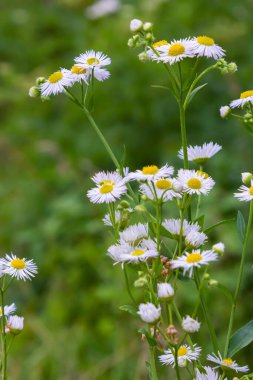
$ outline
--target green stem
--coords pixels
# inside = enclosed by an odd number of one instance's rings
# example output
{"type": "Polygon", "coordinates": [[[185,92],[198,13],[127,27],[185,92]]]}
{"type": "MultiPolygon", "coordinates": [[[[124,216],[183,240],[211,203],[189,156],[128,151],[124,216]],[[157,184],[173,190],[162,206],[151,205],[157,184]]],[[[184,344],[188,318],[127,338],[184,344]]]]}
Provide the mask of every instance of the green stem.
{"type": "Polygon", "coordinates": [[[156,369],[155,359],[154,352],[154,348],[150,346],[149,347],[150,363],[152,375],[153,376],[153,380],[158,380],[156,369]]]}
{"type": "Polygon", "coordinates": [[[228,331],[225,346],[224,353],[224,357],[226,357],[228,351],[229,341],[231,336],[233,325],[235,313],[236,306],[240,289],[243,273],[244,266],[246,255],[247,249],[247,245],[249,238],[250,231],[252,223],[253,211],[253,201],[251,201],[250,204],[250,208],[247,227],[243,243],[242,253],[238,277],[235,291],[233,299],[233,303],[231,312],[230,317],[228,331]]]}
{"type": "Polygon", "coordinates": [[[187,143],[187,138],[185,120],[185,110],[183,105],[181,101],[177,104],[179,105],[180,117],[181,138],[182,140],[183,157],[184,161],[184,169],[188,169],[189,165],[188,166],[188,162],[187,143]]]}
{"type": "Polygon", "coordinates": [[[137,304],[131,292],[129,285],[128,274],[127,276],[126,266],[124,265],[123,269],[124,273],[125,281],[128,293],[130,297],[134,304],[135,305],[137,304]]]}
{"type": "Polygon", "coordinates": [[[1,328],[2,332],[1,336],[2,340],[2,361],[1,376],[1,380],[7,380],[7,344],[6,339],[5,324],[4,305],[4,292],[2,288],[1,289],[1,306],[2,310],[1,323],[1,328]]]}
{"type": "Polygon", "coordinates": [[[177,380],[180,380],[180,375],[178,363],[178,352],[176,347],[175,350],[175,367],[177,378],[177,380]]]}

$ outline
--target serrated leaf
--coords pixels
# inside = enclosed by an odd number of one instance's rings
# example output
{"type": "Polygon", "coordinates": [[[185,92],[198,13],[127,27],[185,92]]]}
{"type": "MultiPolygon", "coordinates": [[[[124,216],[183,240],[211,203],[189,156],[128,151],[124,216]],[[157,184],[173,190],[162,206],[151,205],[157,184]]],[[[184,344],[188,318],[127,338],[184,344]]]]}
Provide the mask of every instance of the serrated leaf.
{"type": "Polygon", "coordinates": [[[188,104],[192,101],[193,97],[203,88],[208,84],[206,83],[204,84],[199,86],[194,89],[191,93],[189,97],[188,104]]]}
{"type": "Polygon", "coordinates": [[[228,352],[228,356],[231,357],[233,356],[242,349],[248,345],[253,341],[253,320],[249,322],[234,333],[230,340],[229,345],[228,352]]]}
{"type": "Polygon", "coordinates": [[[134,306],[130,305],[123,305],[119,307],[120,310],[125,311],[131,314],[132,315],[136,315],[137,312],[134,306]]]}
{"type": "Polygon", "coordinates": [[[154,380],[154,378],[152,372],[152,371],[150,363],[146,361],[147,362],[145,362],[148,374],[148,380],[154,380]]]}
{"type": "Polygon", "coordinates": [[[238,211],[237,216],[236,224],[237,226],[237,230],[241,241],[243,242],[244,240],[245,235],[246,227],[243,215],[242,214],[240,211],[238,211]]]}

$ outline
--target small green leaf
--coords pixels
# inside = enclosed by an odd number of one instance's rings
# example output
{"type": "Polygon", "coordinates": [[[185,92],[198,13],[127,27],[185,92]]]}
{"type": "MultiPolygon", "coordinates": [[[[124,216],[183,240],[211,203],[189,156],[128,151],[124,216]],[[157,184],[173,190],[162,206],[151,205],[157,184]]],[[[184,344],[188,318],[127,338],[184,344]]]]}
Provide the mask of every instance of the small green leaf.
{"type": "Polygon", "coordinates": [[[245,233],[246,228],[244,218],[241,212],[239,211],[238,210],[236,223],[237,225],[237,230],[239,234],[240,238],[242,242],[244,241],[245,233]]]}
{"type": "Polygon", "coordinates": [[[150,363],[146,361],[147,362],[145,362],[148,374],[148,380],[154,380],[154,378],[152,372],[152,371],[150,363]]]}
{"type": "Polygon", "coordinates": [[[230,340],[229,345],[228,353],[229,357],[233,356],[242,349],[248,345],[253,341],[253,320],[249,322],[234,333],[230,340]]]}
{"type": "Polygon", "coordinates": [[[166,90],[171,91],[169,87],[164,86],[160,85],[151,85],[152,88],[158,88],[166,90]]]}
{"type": "Polygon", "coordinates": [[[205,217],[204,213],[203,215],[199,216],[195,221],[194,219],[194,222],[199,224],[202,229],[203,229],[205,217]]]}
{"type": "Polygon", "coordinates": [[[197,87],[191,92],[188,102],[188,105],[192,100],[193,98],[197,93],[198,92],[208,84],[206,83],[197,87]]]}
{"type": "Polygon", "coordinates": [[[233,222],[236,220],[234,219],[226,219],[228,220],[223,220],[205,229],[204,232],[208,232],[216,227],[220,226],[221,225],[226,223],[233,222]]]}
{"type": "Polygon", "coordinates": [[[119,307],[120,310],[125,311],[133,315],[136,315],[137,312],[134,306],[130,305],[123,305],[119,307]]]}

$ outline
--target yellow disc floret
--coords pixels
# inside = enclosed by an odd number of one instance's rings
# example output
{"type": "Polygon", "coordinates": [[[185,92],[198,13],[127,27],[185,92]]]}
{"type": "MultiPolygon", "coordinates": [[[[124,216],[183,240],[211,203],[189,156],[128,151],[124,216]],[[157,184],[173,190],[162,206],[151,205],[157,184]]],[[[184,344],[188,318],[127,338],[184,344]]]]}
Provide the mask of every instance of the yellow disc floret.
{"type": "Polygon", "coordinates": [[[159,170],[159,168],[155,165],[152,165],[148,166],[144,166],[142,169],[142,173],[145,175],[152,175],[156,174],[159,170]]]}
{"type": "Polygon", "coordinates": [[[202,255],[199,253],[194,252],[190,254],[186,257],[186,262],[190,264],[193,264],[198,262],[202,260],[202,255]]]}
{"type": "Polygon", "coordinates": [[[214,39],[206,36],[198,36],[197,38],[197,42],[202,45],[211,46],[215,44],[215,43],[214,39]]]}
{"type": "Polygon", "coordinates": [[[138,249],[140,250],[136,250],[131,253],[132,256],[140,256],[144,254],[146,252],[143,250],[138,249]]]}
{"type": "Polygon", "coordinates": [[[113,181],[109,180],[106,180],[102,182],[100,187],[99,189],[100,193],[105,194],[112,192],[113,189],[115,184],[113,181]]]}
{"type": "Polygon", "coordinates": [[[14,269],[19,269],[17,270],[24,269],[26,266],[26,264],[24,260],[17,258],[15,259],[13,259],[10,264],[14,269]]]}
{"type": "Polygon", "coordinates": [[[56,71],[58,72],[55,72],[48,77],[48,81],[53,84],[53,83],[57,83],[59,81],[63,78],[63,73],[60,71],[56,71]]]}
{"type": "Polygon", "coordinates": [[[225,358],[224,360],[223,358],[223,362],[222,360],[223,364],[228,365],[232,365],[234,363],[232,359],[230,358],[225,358]]]}
{"type": "Polygon", "coordinates": [[[172,56],[177,56],[183,54],[185,51],[185,47],[180,43],[176,43],[172,45],[171,45],[168,51],[168,54],[172,56]]]}
{"type": "Polygon", "coordinates": [[[169,43],[165,40],[161,40],[156,42],[151,46],[154,48],[160,47],[168,44],[169,43]]]}
{"type": "Polygon", "coordinates": [[[186,355],[188,351],[187,347],[185,347],[183,346],[179,348],[177,352],[177,355],[178,357],[186,355]]]}
{"type": "Polygon", "coordinates": [[[93,57],[94,58],[88,58],[87,61],[88,65],[99,64],[100,64],[100,62],[97,58],[93,57]]]}
{"type": "Polygon", "coordinates": [[[252,195],[253,197],[253,186],[250,186],[249,191],[250,195],[252,195]]]}
{"type": "Polygon", "coordinates": [[[200,176],[201,176],[205,179],[207,179],[209,176],[206,172],[199,170],[195,173],[200,176]]]}
{"type": "Polygon", "coordinates": [[[73,65],[71,69],[71,73],[74,74],[85,74],[87,71],[87,69],[79,66],[77,65],[73,65]]]}
{"type": "Polygon", "coordinates": [[[187,186],[192,189],[196,190],[201,189],[202,185],[201,181],[197,178],[192,178],[187,181],[187,186]]]}
{"type": "Polygon", "coordinates": [[[247,90],[249,91],[242,92],[240,95],[240,99],[244,99],[248,97],[253,96],[253,90],[247,90]]]}
{"type": "Polygon", "coordinates": [[[172,186],[172,184],[170,180],[164,179],[161,179],[157,180],[155,184],[158,189],[163,190],[170,189],[172,186]]]}

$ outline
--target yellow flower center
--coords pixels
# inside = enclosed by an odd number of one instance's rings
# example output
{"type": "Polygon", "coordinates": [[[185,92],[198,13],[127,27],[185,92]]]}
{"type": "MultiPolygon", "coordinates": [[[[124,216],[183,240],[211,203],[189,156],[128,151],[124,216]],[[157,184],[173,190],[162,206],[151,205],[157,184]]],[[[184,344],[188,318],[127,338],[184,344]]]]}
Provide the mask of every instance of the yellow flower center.
{"type": "Polygon", "coordinates": [[[202,260],[202,257],[200,253],[194,253],[194,252],[190,254],[186,257],[186,262],[190,264],[196,263],[202,260]]]}
{"type": "Polygon", "coordinates": [[[225,360],[224,358],[222,362],[227,365],[232,365],[233,364],[233,360],[230,358],[226,358],[225,360]]]}
{"type": "Polygon", "coordinates": [[[195,173],[200,176],[201,176],[205,179],[207,179],[209,176],[206,172],[199,170],[195,173]]]}
{"type": "Polygon", "coordinates": [[[185,47],[180,43],[176,43],[172,45],[171,45],[168,51],[168,54],[172,56],[177,56],[183,54],[185,51],[185,47]]]}
{"type": "Polygon", "coordinates": [[[170,189],[172,186],[172,184],[170,180],[164,179],[159,179],[161,180],[157,180],[156,183],[156,187],[159,189],[163,190],[170,189]]]}
{"type": "Polygon", "coordinates": [[[249,191],[250,195],[252,195],[253,197],[253,186],[250,186],[249,191]]]}
{"type": "Polygon", "coordinates": [[[101,63],[100,62],[97,58],[93,57],[94,58],[88,58],[87,61],[88,65],[97,64],[101,63]]]}
{"type": "Polygon", "coordinates": [[[152,45],[153,47],[154,48],[159,47],[165,45],[167,45],[169,43],[165,40],[161,40],[156,42],[152,45]]]}
{"type": "Polygon", "coordinates": [[[247,90],[249,91],[242,92],[240,95],[240,99],[244,99],[248,97],[253,96],[253,90],[247,90]]]}
{"type": "Polygon", "coordinates": [[[144,254],[146,252],[143,250],[136,250],[132,252],[131,255],[134,256],[140,256],[144,254]]]}
{"type": "Polygon", "coordinates": [[[205,36],[198,36],[197,38],[197,42],[200,44],[208,46],[211,46],[215,44],[214,38],[213,40],[212,38],[205,36]]]}
{"type": "Polygon", "coordinates": [[[187,347],[183,347],[185,346],[181,347],[180,347],[177,352],[178,357],[186,355],[188,351],[187,347]]]}
{"type": "Polygon", "coordinates": [[[197,178],[192,178],[188,180],[187,184],[189,188],[196,190],[200,189],[202,186],[202,185],[201,181],[197,178]]]}
{"type": "Polygon", "coordinates": [[[110,180],[106,180],[102,182],[101,185],[99,189],[100,193],[104,194],[112,192],[113,189],[115,184],[113,181],[110,180]]]}
{"type": "Polygon", "coordinates": [[[60,71],[56,71],[58,72],[55,72],[48,77],[48,81],[53,84],[53,83],[57,83],[59,81],[63,78],[63,73],[60,71]]]}
{"type": "Polygon", "coordinates": [[[2,308],[0,308],[0,316],[2,316],[2,308]]]}
{"type": "Polygon", "coordinates": [[[159,168],[155,165],[149,165],[151,166],[146,166],[142,168],[142,173],[145,175],[152,175],[156,174],[159,170],[159,168]]]}
{"type": "Polygon", "coordinates": [[[24,269],[26,266],[26,264],[24,260],[17,258],[15,259],[13,259],[10,264],[11,264],[11,266],[15,269],[24,269]]]}
{"type": "Polygon", "coordinates": [[[83,68],[77,65],[73,65],[71,69],[71,73],[74,74],[84,74],[88,71],[87,70],[86,68],[83,68]]]}

